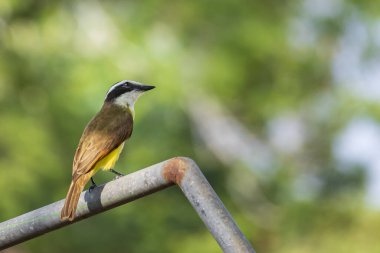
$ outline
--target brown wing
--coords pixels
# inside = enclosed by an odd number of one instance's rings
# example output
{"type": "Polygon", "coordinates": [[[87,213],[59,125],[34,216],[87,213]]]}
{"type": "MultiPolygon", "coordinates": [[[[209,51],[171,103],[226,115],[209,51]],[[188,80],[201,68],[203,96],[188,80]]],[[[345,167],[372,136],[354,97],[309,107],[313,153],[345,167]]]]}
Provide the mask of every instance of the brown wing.
{"type": "Polygon", "coordinates": [[[99,161],[116,148],[132,134],[133,124],[132,116],[128,113],[123,112],[123,113],[115,111],[115,108],[105,108],[107,109],[102,108],[102,111],[98,113],[95,117],[87,126],[84,131],[74,157],[73,166],[73,172],[72,174],[73,180],[76,180],[79,176],[90,172],[98,161],[99,161]]]}

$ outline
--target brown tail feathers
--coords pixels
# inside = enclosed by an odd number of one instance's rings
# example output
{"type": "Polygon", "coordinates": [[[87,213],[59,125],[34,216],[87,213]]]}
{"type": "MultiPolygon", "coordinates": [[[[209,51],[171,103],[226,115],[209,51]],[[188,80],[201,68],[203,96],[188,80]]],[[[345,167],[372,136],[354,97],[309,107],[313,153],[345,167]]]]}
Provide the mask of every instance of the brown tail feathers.
{"type": "Polygon", "coordinates": [[[72,181],[68,192],[66,198],[64,205],[61,212],[61,219],[62,221],[67,220],[67,219],[71,221],[75,218],[75,214],[80,195],[89,179],[89,178],[86,174],[73,181],[72,181]]]}

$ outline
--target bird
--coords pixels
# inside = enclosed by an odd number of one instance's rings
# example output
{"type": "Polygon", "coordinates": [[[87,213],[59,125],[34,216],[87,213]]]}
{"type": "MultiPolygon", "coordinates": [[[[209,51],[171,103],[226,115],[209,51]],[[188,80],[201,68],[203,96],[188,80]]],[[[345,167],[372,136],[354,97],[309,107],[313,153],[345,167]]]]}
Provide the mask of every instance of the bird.
{"type": "Polygon", "coordinates": [[[154,86],[142,84],[135,81],[127,80],[123,80],[111,86],[106,95],[103,105],[100,110],[91,120],[86,126],[83,132],[74,156],[72,168],[72,178],[71,182],[60,217],[62,221],[73,221],[78,203],[80,195],[90,178],[92,183],[90,190],[96,187],[93,177],[94,174],[101,169],[105,171],[111,171],[119,176],[123,175],[113,169],[113,168],[124,146],[125,141],[129,139],[133,130],[133,123],[135,114],[134,109],[135,101],[145,92],[156,87],[154,86]]]}

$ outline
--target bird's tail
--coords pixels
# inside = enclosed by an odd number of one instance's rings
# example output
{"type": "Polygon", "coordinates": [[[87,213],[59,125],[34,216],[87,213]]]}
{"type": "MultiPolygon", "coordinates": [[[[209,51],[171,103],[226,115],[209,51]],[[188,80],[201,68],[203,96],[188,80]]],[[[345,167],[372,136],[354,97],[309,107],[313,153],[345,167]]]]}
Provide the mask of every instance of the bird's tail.
{"type": "Polygon", "coordinates": [[[72,181],[68,192],[66,198],[64,205],[61,212],[61,219],[62,221],[67,220],[67,219],[71,221],[74,219],[76,210],[80,195],[89,179],[89,177],[85,174],[75,180],[72,181]]]}

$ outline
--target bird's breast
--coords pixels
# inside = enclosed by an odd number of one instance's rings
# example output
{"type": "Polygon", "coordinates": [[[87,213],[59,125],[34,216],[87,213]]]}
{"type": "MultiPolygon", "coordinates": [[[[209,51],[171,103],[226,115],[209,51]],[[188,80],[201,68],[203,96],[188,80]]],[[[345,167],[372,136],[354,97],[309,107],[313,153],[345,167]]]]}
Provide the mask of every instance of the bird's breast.
{"type": "Polygon", "coordinates": [[[119,156],[122,151],[124,146],[124,142],[117,147],[117,148],[112,151],[107,155],[103,158],[97,162],[94,168],[94,173],[95,173],[100,169],[104,170],[108,170],[112,169],[119,158],[119,156]]]}

